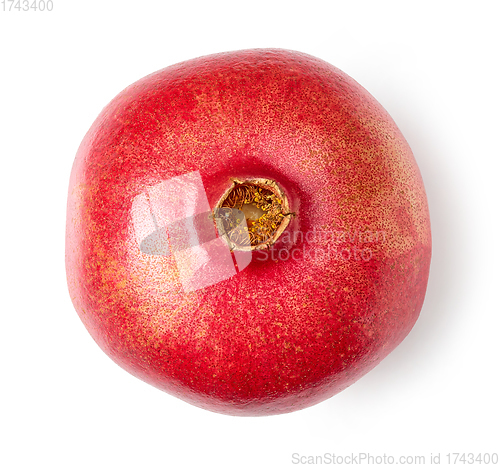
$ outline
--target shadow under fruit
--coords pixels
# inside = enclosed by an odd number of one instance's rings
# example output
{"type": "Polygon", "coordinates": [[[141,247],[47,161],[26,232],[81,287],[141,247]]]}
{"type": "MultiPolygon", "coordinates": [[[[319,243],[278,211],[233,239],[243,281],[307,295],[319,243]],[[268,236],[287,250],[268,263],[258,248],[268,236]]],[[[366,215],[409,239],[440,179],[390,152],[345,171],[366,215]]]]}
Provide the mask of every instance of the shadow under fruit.
{"type": "Polygon", "coordinates": [[[78,151],[71,174],[68,202],[66,242],[66,267],[70,295],[80,318],[99,346],[118,364],[137,377],[196,406],[225,414],[258,416],[290,412],[316,404],[345,389],[379,363],[406,337],[417,319],[425,296],[431,253],[430,223],[424,185],[410,149],[391,117],[369,93],[347,75],[323,61],[302,53],[277,49],[255,49],[206,56],[168,67],[131,84],[106,106],[88,132],[78,151]]]}

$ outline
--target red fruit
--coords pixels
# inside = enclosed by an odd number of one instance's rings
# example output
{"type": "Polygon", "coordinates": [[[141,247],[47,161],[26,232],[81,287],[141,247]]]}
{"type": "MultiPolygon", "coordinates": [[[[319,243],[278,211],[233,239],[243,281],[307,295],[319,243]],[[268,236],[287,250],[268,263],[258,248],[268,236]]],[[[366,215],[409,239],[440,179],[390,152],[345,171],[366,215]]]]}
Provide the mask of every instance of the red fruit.
{"type": "Polygon", "coordinates": [[[423,303],[432,251],[427,201],[420,173],[406,141],[389,115],[365,89],[335,67],[306,54],[284,50],[264,49],[217,54],[177,64],[152,74],[125,89],[102,112],[85,137],[76,156],[69,188],[66,247],[68,284],[74,306],[96,342],[116,362],[138,378],[199,407],[234,415],[267,415],[295,411],[320,402],[346,388],[379,363],[402,341],[415,323],[423,303]]]}

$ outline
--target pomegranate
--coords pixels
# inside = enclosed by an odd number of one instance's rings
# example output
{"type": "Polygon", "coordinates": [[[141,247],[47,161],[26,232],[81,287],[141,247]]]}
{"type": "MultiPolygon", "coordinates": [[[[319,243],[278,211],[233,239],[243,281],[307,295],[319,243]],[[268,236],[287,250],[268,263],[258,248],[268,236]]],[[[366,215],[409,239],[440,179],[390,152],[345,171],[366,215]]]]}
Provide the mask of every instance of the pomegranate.
{"type": "Polygon", "coordinates": [[[95,341],[117,364],[141,379],[198,407],[225,414],[258,416],[291,412],[321,402],[348,387],[380,362],[405,338],[418,318],[425,294],[432,251],[427,201],[419,170],[409,147],[393,120],[376,100],[354,80],[328,63],[303,53],[277,49],[257,49],[210,55],[168,67],[133,83],[108,104],[87,133],[76,155],[69,186],[66,240],[66,263],[69,292],[78,314],[95,341]]]}

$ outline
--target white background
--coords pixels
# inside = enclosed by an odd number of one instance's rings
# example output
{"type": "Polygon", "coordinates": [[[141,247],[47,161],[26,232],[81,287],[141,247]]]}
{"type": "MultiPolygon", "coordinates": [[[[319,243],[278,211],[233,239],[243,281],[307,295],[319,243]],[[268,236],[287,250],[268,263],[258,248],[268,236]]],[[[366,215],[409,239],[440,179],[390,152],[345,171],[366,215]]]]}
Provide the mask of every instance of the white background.
{"type": "Polygon", "coordinates": [[[446,465],[446,453],[500,453],[499,406],[499,242],[500,36],[496,1],[259,1],[182,1],[53,0],[53,12],[0,11],[0,60],[1,252],[2,278],[1,307],[0,466],[5,467],[285,467],[294,466],[292,454],[320,456],[326,453],[404,456],[424,455],[429,466],[431,454],[441,454],[441,465],[446,465]],[[382,364],[350,388],[320,405],[292,414],[262,418],[238,418],[214,414],[186,404],[130,376],[104,355],[84,328],[72,306],[65,283],[64,256],[66,194],[72,162],[81,139],[102,108],[127,85],[156,70],[186,59],[217,52],[255,47],[278,47],[302,51],[326,60],[352,76],[384,105],[409,141],[424,177],[431,211],[433,235],[433,255],[429,287],[420,319],[409,336],[382,364]]]}

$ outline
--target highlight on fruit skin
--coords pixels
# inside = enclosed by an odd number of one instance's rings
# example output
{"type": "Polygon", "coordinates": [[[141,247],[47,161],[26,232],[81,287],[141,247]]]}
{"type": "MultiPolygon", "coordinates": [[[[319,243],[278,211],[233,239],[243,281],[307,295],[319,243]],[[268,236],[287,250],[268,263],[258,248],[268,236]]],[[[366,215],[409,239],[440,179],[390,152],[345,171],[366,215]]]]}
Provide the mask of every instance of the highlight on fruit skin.
{"type": "Polygon", "coordinates": [[[419,169],[404,137],[383,107],[351,77],[324,61],[300,52],[278,49],[252,49],[205,56],[173,65],[143,78],[122,91],[102,111],[80,144],[70,177],[66,229],[66,268],[69,292],[77,313],[94,340],[114,362],[144,381],[191,404],[214,412],[243,416],[275,415],[303,409],[332,397],[368,373],[405,338],[418,318],[425,296],[431,256],[431,236],[427,200],[419,169]]]}

